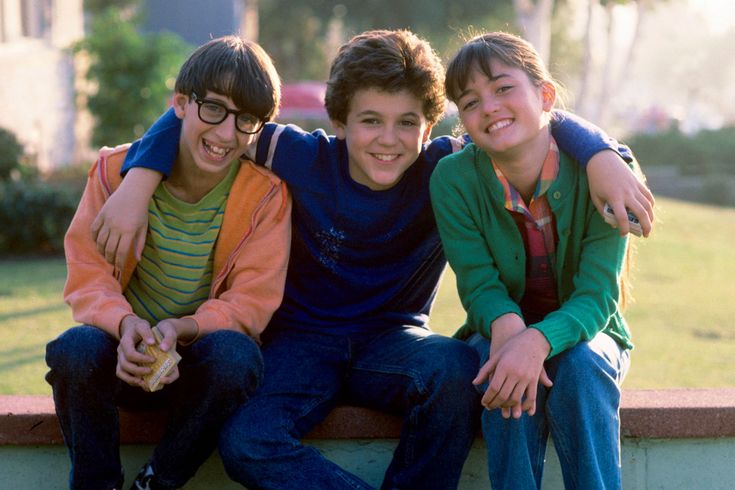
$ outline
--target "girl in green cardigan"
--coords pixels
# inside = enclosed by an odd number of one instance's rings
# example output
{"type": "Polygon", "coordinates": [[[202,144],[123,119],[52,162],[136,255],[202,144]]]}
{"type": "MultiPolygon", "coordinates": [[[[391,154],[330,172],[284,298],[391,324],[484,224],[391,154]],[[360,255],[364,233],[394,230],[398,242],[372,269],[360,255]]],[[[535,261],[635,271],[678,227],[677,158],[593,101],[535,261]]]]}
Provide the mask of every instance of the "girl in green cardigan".
{"type": "Polygon", "coordinates": [[[458,291],[468,318],[458,334],[478,350],[484,362],[474,382],[483,395],[482,429],[487,446],[492,490],[540,488],[547,438],[552,434],[567,488],[620,488],[619,388],[629,365],[630,333],[620,311],[622,296],[621,280],[628,240],[604,222],[591,200],[585,171],[558,150],[549,130],[549,114],[556,100],[556,86],[533,47],[523,39],[504,33],[492,33],[474,38],[459,50],[447,69],[446,94],[457,105],[462,124],[474,142],[440,162],[431,179],[432,202],[446,255],[457,277],[458,291]]]}

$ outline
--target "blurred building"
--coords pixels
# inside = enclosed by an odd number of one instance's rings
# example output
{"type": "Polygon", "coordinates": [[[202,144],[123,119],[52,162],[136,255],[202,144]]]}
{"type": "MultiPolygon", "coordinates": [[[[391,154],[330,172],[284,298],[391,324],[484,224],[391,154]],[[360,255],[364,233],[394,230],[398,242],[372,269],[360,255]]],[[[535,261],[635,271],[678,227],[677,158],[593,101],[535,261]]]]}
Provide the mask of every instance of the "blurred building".
{"type": "Polygon", "coordinates": [[[167,31],[175,33],[194,46],[198,46],[213,38],[234,34],[240,34],[249,39],[257,41],[257,19],[250,19],[245,19],[257,14],[257,0],[208,0],[204,2],[197,0],[143,0],[143,7],[144,19],[143,23],[144,29],[150,32],[156,32],[167,31]],[[245,23],[250,20],[255,22],[245,23]]]}
{"type": "Polygon", "coordinates": [[[70,163],[76,159],[77,145],[78,120],[74,102],[75,71],[73,57],[66,48],[83,36],[83,0],[0,0],[0,104],[0,126],[14,133],[41,170],[45,170],[70,163]]]}

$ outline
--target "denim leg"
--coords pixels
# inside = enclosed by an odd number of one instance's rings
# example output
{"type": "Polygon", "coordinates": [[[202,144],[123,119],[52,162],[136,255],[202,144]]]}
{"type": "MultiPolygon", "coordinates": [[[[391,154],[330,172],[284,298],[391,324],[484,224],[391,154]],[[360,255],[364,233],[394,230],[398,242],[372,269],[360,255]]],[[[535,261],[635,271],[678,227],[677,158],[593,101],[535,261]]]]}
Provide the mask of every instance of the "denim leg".
{"type": "MultiPolygon", "coordinates": [[[[540,384],[538,388],[536,414],[531,418],[525,413],[518,419],[504,419],[500,409],[488,410],[482,409],[481,422],[483,437],[487,448],[489,477],[493,490],[509,489],[527,490],[540,488],[543,472],[548,436],[548,426],[544,412],[547,390],[540,384]]],[[[490,342],[479,334],[475,334],[467,341],[480,355],[481,365],[488,361],[490,342]]],[[[488,386],[487,382],[477,387],[479,393],[483,394],[488,386]]]]}
{"type": "Polygon", "coordinates": [[[118,341],[100,329],[89,326],[78,326],[68,330],[46,346],[46,362],[50,369],[45,378],[52,387],[56,411],[71,461],[69,483],[70,489],[113,489],[119,482],[122,470],[119,454],[119,425],[115,396],[118,384],[115,372],[118,341]]]}
{"type": "Polygon", "coordinates": [[[182,360],[179,366],[180,378],[162,391],[168,390],[170,413],[163,437],[156,448],[151,462],[155,471],[155,482],[166,487],[179,488],[190,479],[216,448],[220,430],[225,422],[232,414],[256,389],[262,377],[263,363],[259,347],[249,336],[235,331],[221,330],[206,335],[188,347],[180,348],[182,360]]]}
{"type": "Polygon", "coordinates": [[[305,434],[326,417],[335,404],[335,399],[341,387],[349,356],[349,345],[346,337],[304,332],[278,332],[263,347],[265,370],[263,382],[254,396],[236,411],[221,432],[219,449],[227,474],[235,481],[251,489],[298,490],[366,489],[370,487],[361,480],[325,458],[314,448],[303,445],[300,440],[305,434]]]}
{"type": "Polygon", "coordinates": [[[457,487],[464,463],[477,432],[477,423],[480,404],[476,391],[471,383],[478,369],[478,358],[474,351],[462,341],[438,335],[420,327],[405,327],[396,329],[355,342],[355,353],[346,386],[346,395],[349,402],[400,415],[404,420],[400,440],[382,484],[383,489],[451,489],[457,487]]]}
{"type": "Polygon", "coordinates": [[[621,489],[620,423],[619,419],[620,387],[629,366],[629,352],[623,349],[610,337],[601,332],[589,341],[583,342],[550,360],[547,368],[554,384],[549,392],[546,413],[552,436],[561,464],[566,489],[621,489]]]}

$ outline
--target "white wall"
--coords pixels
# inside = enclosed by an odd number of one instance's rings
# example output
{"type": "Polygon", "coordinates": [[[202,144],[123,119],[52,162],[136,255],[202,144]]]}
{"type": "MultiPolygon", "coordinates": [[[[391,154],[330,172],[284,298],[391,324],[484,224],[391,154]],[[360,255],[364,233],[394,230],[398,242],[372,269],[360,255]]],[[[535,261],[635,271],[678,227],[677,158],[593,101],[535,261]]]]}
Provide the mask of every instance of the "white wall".
{"type": "Polygon", "coordinates": [[[66,49],[75,40],[83,36],[82,0],[0,0],[0,75],[0,126],[13,131],[42,171],[72,163],[80,149],[75,132],[77,113],[74,104],[74,89],[75,69],[72,55],[66,49]]]}

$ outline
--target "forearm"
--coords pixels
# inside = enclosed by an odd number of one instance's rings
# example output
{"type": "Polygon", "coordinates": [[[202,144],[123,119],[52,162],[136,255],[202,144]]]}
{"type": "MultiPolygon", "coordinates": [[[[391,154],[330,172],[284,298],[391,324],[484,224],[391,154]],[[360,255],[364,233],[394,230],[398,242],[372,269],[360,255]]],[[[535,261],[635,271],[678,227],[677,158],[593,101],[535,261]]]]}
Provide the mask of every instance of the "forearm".
{"type": "Polygon", "coordinates": [[[555,110],[552,114],[551,127],[553,135],[561,151],[571,156],[584,167],[588,164],[595,154],[608,150],[615,152],[628,162],[633,160],[632,153],[628,147],[619,143],[594,124],[570,112],[555,110]]]}

